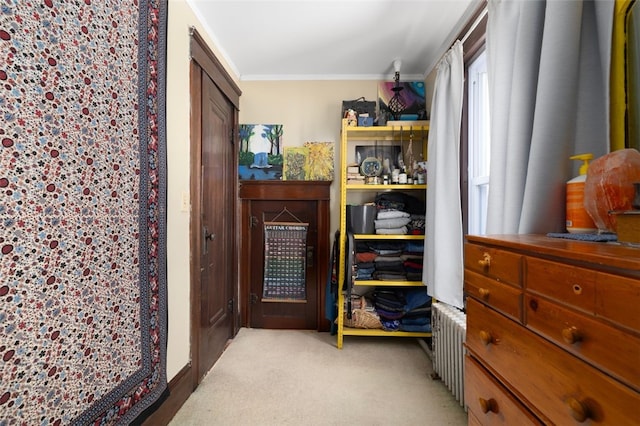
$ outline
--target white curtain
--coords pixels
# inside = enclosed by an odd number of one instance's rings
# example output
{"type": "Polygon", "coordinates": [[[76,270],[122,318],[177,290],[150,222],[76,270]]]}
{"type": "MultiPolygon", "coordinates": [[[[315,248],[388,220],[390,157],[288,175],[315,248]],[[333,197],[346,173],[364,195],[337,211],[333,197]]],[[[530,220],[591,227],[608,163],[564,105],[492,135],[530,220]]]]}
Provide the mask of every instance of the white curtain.
{"type": "Polygon", "coordinates": [[[429,294],[436,299],[460,308],[463,306],[463,244],[460,189],[459,155],[464,73],[462,43],[458,40],[438,64],[431,110],[431,115],[427,154],[426,230],[423,281],[427,286],[429,294]]]}
{"type": "Polygon", "coordinates": [[[593,152],[595,158],[607,153],[609,148],[609,65],[614,1],[610,0],[591,1],[541,0],[489,0],[488,7],[487,47],[491,125],[491,162],[487,234],[565,232],[565,182],[577,174],[577,164],[571,164],[570,155],[593,152]]]}

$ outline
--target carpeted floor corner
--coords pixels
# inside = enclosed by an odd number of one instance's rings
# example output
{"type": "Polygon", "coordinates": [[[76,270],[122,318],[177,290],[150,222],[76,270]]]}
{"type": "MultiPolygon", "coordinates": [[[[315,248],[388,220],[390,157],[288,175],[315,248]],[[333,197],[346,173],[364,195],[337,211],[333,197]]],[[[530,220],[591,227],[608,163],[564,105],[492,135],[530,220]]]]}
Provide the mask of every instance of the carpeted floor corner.
{"type": "Polygon", "coordinates": [[[391,338],[346,337],[342,351],[336,348],[336,338],[327,333],[303,330],[271,330],[242,328],[200,385],[169,424],[174,426],[193,425],[273,426],[296,425],[467,425],[467,414],[442,383],[431,379],[431,362],[415,339],[391,338]]]}

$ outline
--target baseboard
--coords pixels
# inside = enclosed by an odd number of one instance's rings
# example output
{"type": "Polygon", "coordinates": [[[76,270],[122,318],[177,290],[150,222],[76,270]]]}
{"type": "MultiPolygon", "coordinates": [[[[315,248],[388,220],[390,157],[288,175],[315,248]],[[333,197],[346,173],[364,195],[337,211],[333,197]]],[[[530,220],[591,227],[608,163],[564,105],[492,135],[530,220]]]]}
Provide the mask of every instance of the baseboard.
{"type": "Polygon", "coordinates": [[[169,395],[162,405],[145,420],[142,426],[152,426],[167,425],[192,393],[194,388],[192,383],[191,364],[187,364],[180,371],[168,384],[169,391],[169,395]]]}

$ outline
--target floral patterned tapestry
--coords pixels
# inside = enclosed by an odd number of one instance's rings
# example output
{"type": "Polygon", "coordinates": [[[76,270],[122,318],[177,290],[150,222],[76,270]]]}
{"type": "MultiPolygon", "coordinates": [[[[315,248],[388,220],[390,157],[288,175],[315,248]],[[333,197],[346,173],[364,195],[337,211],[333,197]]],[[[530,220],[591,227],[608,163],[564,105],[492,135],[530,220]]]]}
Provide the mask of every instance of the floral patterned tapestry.
{"type": "Polygon", "coordinates": [[[0,9],[0,288],[0,424],[131,424],[166,392],[166,220],[165,92],[166,0],[3,0],[0,9]]]}

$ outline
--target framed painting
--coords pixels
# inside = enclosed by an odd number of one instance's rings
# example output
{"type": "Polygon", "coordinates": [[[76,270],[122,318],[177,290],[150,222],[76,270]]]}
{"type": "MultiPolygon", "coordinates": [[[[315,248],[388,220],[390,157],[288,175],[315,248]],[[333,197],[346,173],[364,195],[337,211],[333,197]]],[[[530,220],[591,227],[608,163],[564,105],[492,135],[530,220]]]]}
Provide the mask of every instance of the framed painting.
{"type": "Polygon", "coordinates": [[[378,87],[378,93],[379,125],[384,125],[387,121],[394,120],[408,120],[412,121],[428,119],[426,111],[425,83],[421,81],[416,81],[412,82],[399,82],[402,89],[399,94],[406,108],[396,118],[388,106],[391,99],[394,95],[393,89],[396,84],[393,82],[379,82],[378,87]]]}
{"type": "Polygon", "coordinates": [[[308,180],[309,172],[308,160],[309,152],[308,148],[304,147],[290,147],[284,149],[283,176],[283,180],[308,180]]]}
{"type": "Polygon", "coordinates": [[[238,174],[241,180],[282,180],[283,162],[282,147],[283,125],[279,124],[239,124],[239,137],[240,145],[238,174]]]}
{"type": "Polygon", "coordinates": [[[305,142],[304,147],[308,149],[308,180],[325,181],[332,181],[334,177],[334,156],[335,144],[332,142],[305,142]]]}

